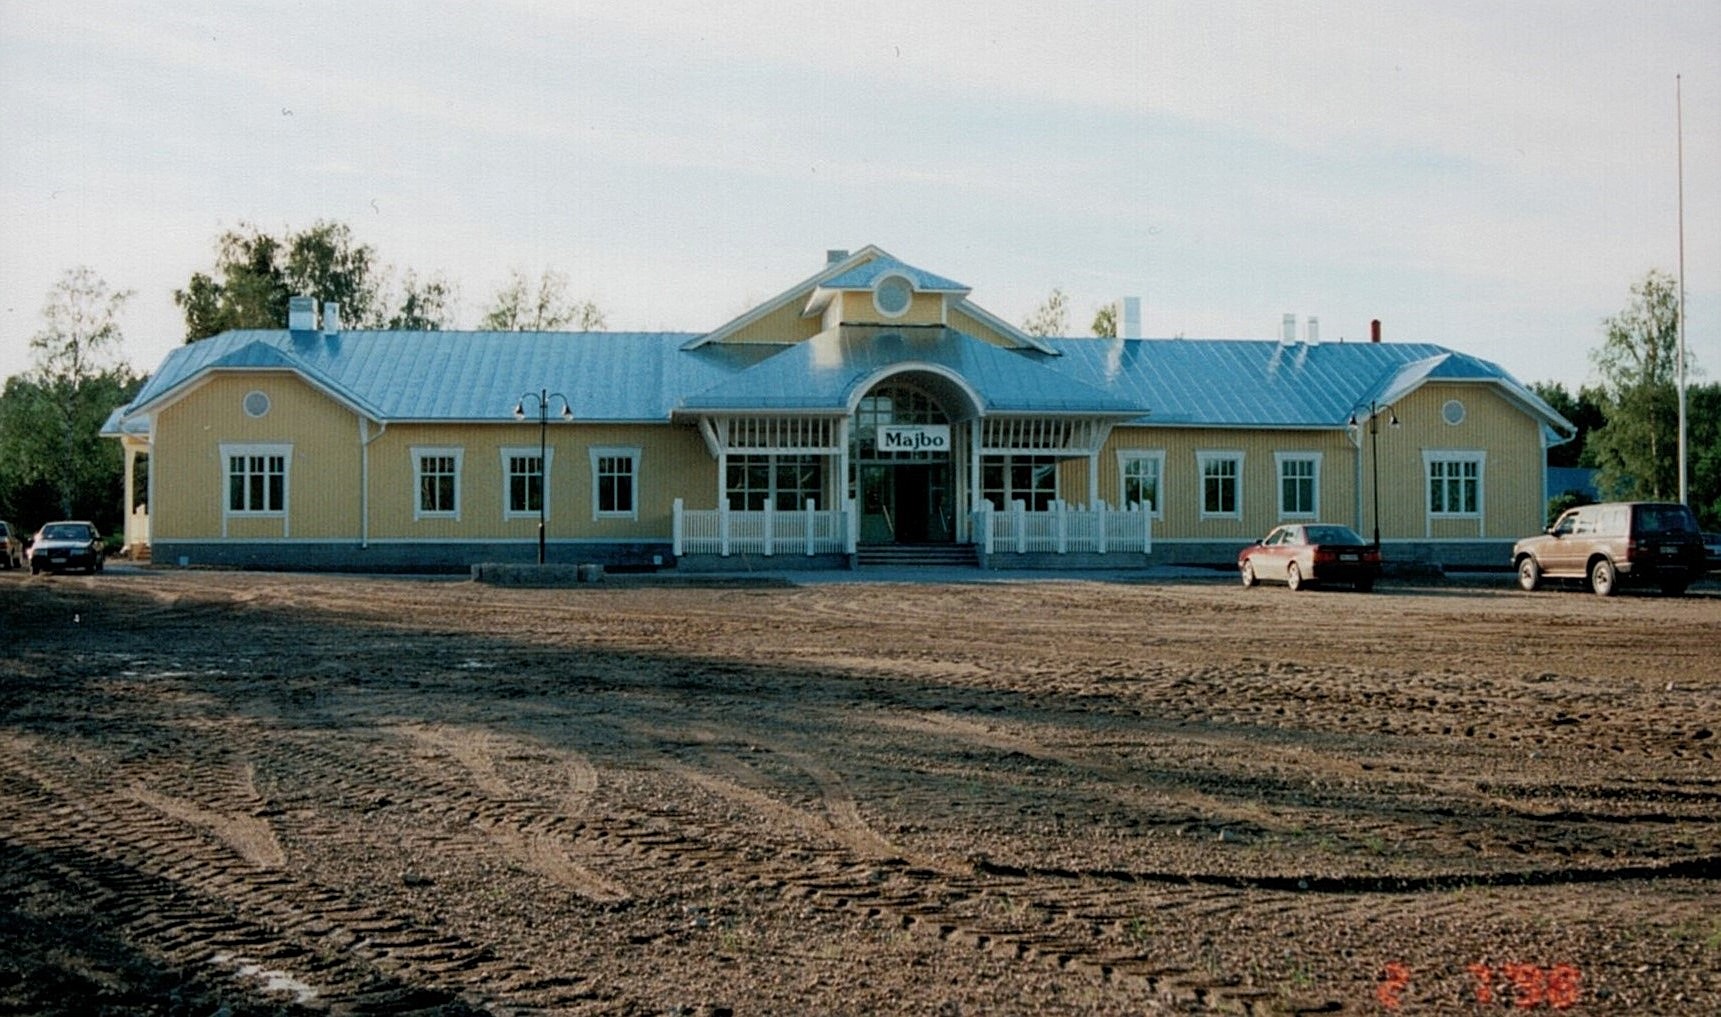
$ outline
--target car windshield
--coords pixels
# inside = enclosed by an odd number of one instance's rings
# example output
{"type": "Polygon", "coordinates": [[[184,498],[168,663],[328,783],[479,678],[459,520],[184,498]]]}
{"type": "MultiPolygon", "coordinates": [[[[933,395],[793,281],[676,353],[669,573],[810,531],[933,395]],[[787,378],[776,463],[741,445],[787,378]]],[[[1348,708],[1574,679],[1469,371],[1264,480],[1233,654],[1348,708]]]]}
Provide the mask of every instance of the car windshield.
{"type": "Polygon", "coordinates": [[[89,527],[77,524],[58,524],[45,527],[43,533],[43,540],[86,540],[90,539],[89,527]]]}
{"type": "Polygon", "coordinates": [[[1333,525],[1307,526],[1306,531],[1308,543],[1318,545],[1362,545],[1366,542],[1356,533],[1348,527],[1333,525]]]}

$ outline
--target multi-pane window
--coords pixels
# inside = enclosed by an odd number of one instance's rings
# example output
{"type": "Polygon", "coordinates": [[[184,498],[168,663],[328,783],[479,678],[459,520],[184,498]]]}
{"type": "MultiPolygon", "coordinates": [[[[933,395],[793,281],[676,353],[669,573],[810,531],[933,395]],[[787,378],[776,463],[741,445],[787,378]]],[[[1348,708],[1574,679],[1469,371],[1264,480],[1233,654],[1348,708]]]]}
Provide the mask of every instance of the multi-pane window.
{"type": "Polygon", "coordinates": [[[1157,516],[1162,515],[1161,479],[1163,474],[1164,452],[1120,452],[1121,505],[1126,507],[1137,503],[1149,508],[1157,516]]]}
{"type": "Polygon", "coordinates": [[[279,446],[231,446],[223,448],[226,470],[226,509],[229,514],[276,514],[284,512],[286,507],[288,479],[287,465],[290,457],[290,448],[279,446]]]}
{"type": "Polygon", "coordinates": [[[1049,456],[986,456],[982,464],[982,495],[996,511],[1008,510],[1014,501],[1024,501],[1029,511],[1046,512],[1057,496],[1057,459],[1049,456]]]}
{"type": "Polygon", "coordinates": [[[1318,491],[1319,457],[1313,454],[1301,453],[1280,453],[1276,455],[1279,479],[1279,513],[1280,517],[1318,516],[1318,491]]]}
{"type": "Polygon", "coordinates": [[[594,516],[637,516],[636,498],[638,449],[592,448],[591,453],[593,476],[594,516]]]}
{"type": "Polygon", "coordinates": [[[461,455],[457,449],[415,449],[413,453],[416,481],[415,517],[457,517],[459,512],[459,474],[461,455]]]}
{"type": "Polygon", "coordinates": [[[803,510],[807,501],[822,502],[824,458],[816,455],[736,455],[728,458],[726,490],[729,507],[733,510],[761,511],[768,504],[781,511],[803,510]]]}
{"type": "Polygon", "coordinates": [[[536,514],[542,509],[544,490],[544,460],[536,450],[526,451],[513,450],[504,452],[506,483],[506,514],[536,514]]]}
{"type": "Polygon", "coordinates": [[[948,452],[931,450],[911,451],[881,450],[878,446],[878,432],[881,427],[892,425],[948,425],[949,419],[937,401],[927,393],[913,386],[899,383],[879,385],[861,399],[855,414],[854,455],[857,461],[888,460],[923,460],[948,458],[948,452]]]}
{"type": "Polygon", "coordinates": [[[1242,455],[1237,453],[1200,452],[1197,457],[1202,480],[1201,499],[1201,516],[1239,517],[1241,513],[1241,475],[1242,455]]]}
{"type": "Polygon", "coordinates": [[[1426,458],[1429,498],[1428,505],[1430,514],[1437,516],[1473,516],[1481,513],[1482,458],[1480,454],[1446,455],[1431,453],[1426,458]]]}

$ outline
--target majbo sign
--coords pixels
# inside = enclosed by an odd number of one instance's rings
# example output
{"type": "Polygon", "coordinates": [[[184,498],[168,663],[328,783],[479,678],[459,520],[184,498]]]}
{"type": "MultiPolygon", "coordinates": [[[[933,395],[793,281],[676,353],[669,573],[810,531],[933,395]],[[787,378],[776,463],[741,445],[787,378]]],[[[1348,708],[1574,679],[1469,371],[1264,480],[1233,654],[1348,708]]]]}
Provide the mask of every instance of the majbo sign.
{"type": "Polygon", "coordinates": [[[951,447],[950,428],[946,425],[882,425],[877,430],[877,449],[881,452],[949,452],[951,447]]]}

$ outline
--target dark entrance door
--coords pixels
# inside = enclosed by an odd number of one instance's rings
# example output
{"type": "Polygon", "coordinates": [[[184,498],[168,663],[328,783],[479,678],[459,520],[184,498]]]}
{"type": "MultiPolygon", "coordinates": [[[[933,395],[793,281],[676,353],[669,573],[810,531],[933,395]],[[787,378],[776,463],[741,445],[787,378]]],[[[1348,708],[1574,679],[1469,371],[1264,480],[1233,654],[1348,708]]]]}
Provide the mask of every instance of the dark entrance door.
{"type": "Polygon", "coordinates": [[[900,463],[889,465],[869,465],[861,468],[862,501],[861,540],[865,543],[918,543],[949,542],[954,540],[953,501],[950,490],[950,467],[948,463],[900,463]]]}
{"type": "Polygon", "coordinates": [[[953,520],[950,516],[949,467],[946,463],[901,464],[895,467],[895,497],[898,521],[896,538],[899,543],[947,542],[953,540],[953,520]]]}

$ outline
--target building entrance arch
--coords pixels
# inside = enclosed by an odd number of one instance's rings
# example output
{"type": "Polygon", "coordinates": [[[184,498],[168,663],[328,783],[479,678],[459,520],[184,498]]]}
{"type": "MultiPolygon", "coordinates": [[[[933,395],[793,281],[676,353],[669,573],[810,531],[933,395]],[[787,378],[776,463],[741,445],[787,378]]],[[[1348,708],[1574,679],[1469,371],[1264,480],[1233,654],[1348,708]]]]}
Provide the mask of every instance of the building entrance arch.
{"type": "Polygon", "coordinates": [[[853,488],[859,513],[859,541],[870,544],[949,543],[958,537],[956,446],[960,436],[943,404],[930,388],[900,374],[877,383],[858,401],[852,426],[851,461],[854,471],[853,488]]]}

